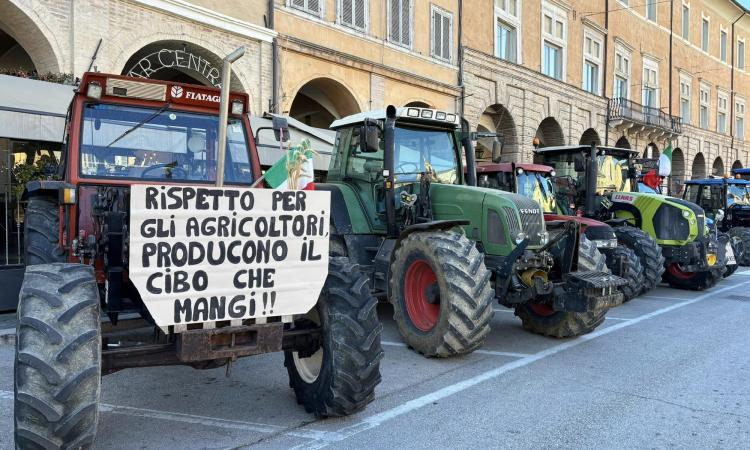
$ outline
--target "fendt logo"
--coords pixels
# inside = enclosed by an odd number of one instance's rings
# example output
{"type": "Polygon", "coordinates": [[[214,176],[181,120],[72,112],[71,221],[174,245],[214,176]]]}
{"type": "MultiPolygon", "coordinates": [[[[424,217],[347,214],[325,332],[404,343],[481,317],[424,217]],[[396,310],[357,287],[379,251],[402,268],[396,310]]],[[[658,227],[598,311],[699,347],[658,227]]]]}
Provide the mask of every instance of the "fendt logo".
{"type": "Polygon", "coordinates": [[[523,208],[519,209],[520,213],[525,214],[538,214],[540,213],[540,209],[534,209],[523,208]]]}
{"type": "Polygon", "coordinates": [[[179,86],[173,86],[171,89],[171,97],[174,98],[181,98],[183,94],[183,88],[179,86]]]}

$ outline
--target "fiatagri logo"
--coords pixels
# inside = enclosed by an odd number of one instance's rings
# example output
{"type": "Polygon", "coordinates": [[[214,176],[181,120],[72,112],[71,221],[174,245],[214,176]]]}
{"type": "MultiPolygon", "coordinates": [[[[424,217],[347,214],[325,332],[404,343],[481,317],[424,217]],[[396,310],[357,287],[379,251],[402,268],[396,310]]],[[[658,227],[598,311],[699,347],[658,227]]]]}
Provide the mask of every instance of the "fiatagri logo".
{"type": "Polygon", "coordinates": [[[179,86],[173,86],[171,89],[171,97],[174,99],[184,98],[187,100],[193,100],[198,101],[220,103],[220,95],[216,94],[208,94],[184,89],[179,86]]]}
{"type": "Polygon", "coordinates": [[[612,200],[616,202],[631,203],[634,201],[634,197],[635,196],[627,194],[617,193],[613,195],[612,200]]]}

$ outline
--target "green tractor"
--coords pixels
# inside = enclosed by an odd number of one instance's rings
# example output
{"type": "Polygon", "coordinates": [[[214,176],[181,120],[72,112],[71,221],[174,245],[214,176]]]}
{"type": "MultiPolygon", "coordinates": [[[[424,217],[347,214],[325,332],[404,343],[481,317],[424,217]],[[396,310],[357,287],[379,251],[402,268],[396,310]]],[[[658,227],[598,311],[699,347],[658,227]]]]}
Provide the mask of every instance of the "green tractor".
{"type": "Polygon", "coordinates": [[[476,187],[475,162],[467,123],[454,114],[423,108],[389,106],[386,110],[358,114],[335,121],[331,128],[338,130],[326,184],[316,184],[316,189],[331,191],[332,213],[331,253],[348,256],[368,274],[374,295],[391,303],[399,330],[408,345],[426,356],[444,357],[471,352],[483,343],[490,330],[493,298],[516,311],[526,329],[547,336],[568,337],[590,332],[603,322],[607,309],[623,302],[617,287],[625,281],[608,272],[603,255],[585,238],[579,239],[578,223],[549,224],[555,231],[551,239],[541,209],[533,200],[511,193],[476,187]],[[469,171],[464,173],[462,146],[469,171]]]}
{"type": "Polygon", "coordinates": [[[653,288],[662,279],[672,287],[682,289],[701,290],[712,287],[721,279],[726,267],[724,260],[725,252],[707,230],[704,210],[692,202],[655,193],[639,192],[636,165],[637,152],[633,150],[608,147],[574,146],[548,147],[536,149],[536,161],[553,166],[556,170],[558,191],[566,195],[563,205],[569,204],[573,211],[605,222],[613,226],[620,242],[638,254],[644,269],[644,291],[653,288]],[[657,244],[661,252],[655,251],[657,244]]]}

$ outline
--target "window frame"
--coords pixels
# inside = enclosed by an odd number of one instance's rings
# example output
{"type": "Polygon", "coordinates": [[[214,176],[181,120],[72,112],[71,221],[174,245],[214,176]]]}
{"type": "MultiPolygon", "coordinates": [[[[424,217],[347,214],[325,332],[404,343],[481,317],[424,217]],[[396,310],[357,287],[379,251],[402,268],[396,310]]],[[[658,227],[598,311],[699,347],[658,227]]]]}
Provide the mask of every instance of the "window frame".
{"type": "Polygon", "coordinates": [[[307,5],[308,5],[310,0],[303,0],[306,6],[302,7],[294,5],[294,0],[287,0],[287,7],[295,11],[306,14],[321,19],[325,16],[325,11],[326,1],[322,0],[319,0],[319,8],[318,12],[314,12],[308,9],[307,5]]]}
{"type": "MultiPolygon", "coordinates": [[[[444,62],[451,63],[453,59],[453,14],[450,12],[434,4],[430,4],[430,56],[433,58],[444,62]],[[441,27],[443,26],[443,22],[447,17],[449,21],[449,30],[450,34],[448,43],[449,47],[448,51],[449,53],[447,59],[442,55],[437,55],[436,52],[434,21],[436,13],[442,16],[441,23],[441,27]]],[[[443,31],[441,28],[441,37],[443,31]]]]}
{"type": "Polygon", "coordinates": [[[646,8],[645,16],[646,20],[656,24],[658,24],[658,0],[645,0],[644,4],[646,8]],[[649,17],[650,6],[653,6],[653,18],[649,17]]]}
{"type": "Polygon", "coordinates": [[[540,42],[541,55],[540,62],[540,72],[544,75],[560,81],[566,81],[567,63],[568,20],[566,11],[544,0],[541,7],[540,21],[540,42]],[[560,48],[561,52],[561,77],[559,78],[545,74],[545,66],[544,49],[546,41],[552,45],[560,48]],[[553,28],[552,34],[548,34],[544,29],[544,22],[545,16],[550,16],[553,28]],[[562,23],[563,27],[561,39],[554,36],[554,27],[558,21],[562,23]]]}
{"type": "Polygon", "coordinates": [[[734,121],[733,135],[737,138],[744,141],[745,139],[745,132],[746,124],[745,120],[746,116],[746,101],[742,98],[736,97],[734,103],[735,103],[734,108],[735,108],[734,121]],[[742,127],[738,127],[738,120],[742,120],[742,127]],[[741,105],[742,112],[741,114],[739,110],[741,105]]]}
{"type": "Polygon", "coordinates": [[[407,45],[400,41],[395,41],[392,35],[392,18],[393,12],[391,7],[392,3],[392,0],[387,0],[387,13],[386,17],[387,21],[387,37],[388,42],[399,47],[404,48],[412,51],[414,47],[414,14],[415,16],[414,7],[414,0],[400,0],[409,2],[409,44],[407,45]]]}
{"type": "Polygon", "coordinates": [[[683,1],[682,5],[681,16],[681,36],[683,40],[689,42],[690,38],[690,24],[691,8],[689,3],[684,3],[683,1]],[[687,11],[687,23],[685,20],[685,14],[687,11]]]}
{"type": "Polygon", "coordinates": [[[630,100],[632,93],[631,85],[632,73],[632,51],[628,50],[623,45],[615,43],[615,58],[613,64],[613,72],[614,78],[613,83],[613,93],[616,93],[617,81],[618,77],[624,79],[627,87],[625,99],[630,100]],[[617,58],[618,54],[622,57],[623,61],[627,61],[627,71],[618,70],[617,65],[617,58]]]}
{"type": "Polygon", "coordinates": [[[727,124],[727,120],[729,115],[728,107],[729,101],[729,93],[722,89],[717,87],[717,104],[716,127],[716,131],[721,134],[728,134],[727,124]],[[719,118],[722,113],[724,114],[724,129],[723,131],[719,129],[719,118]],[[725,105],[722,109],[722,99],[725,105]]]}
{"type": "MultiPolygon", "coordinates": [[[[364,11],[364,27],[360,28],[355,25],[355,23],[349,24],[345,23],[343,19],[343,2],[351,2],[353,7],[355,2],[359,0],[337,0],[337,24],[343,27],[345,27],[356,32],[364,33],[368,33],[370,26],[370,0],[360,0],[365,4],[363,5],[364,11]]],[[[352,11],[354,20],[354,7],[352,11]]]]}
{"type": "Polygon", "coordinates": [[[584,91],[597,95],[602,95],[603,60],[604,38],[602,34],[589,27],[584,27],[582,46],[582,84],[581,86],[584,91]],[[595,91],[593,92],[586,88],[586,74],[587,62],[597,66],[597,71],[595,91]],[[592,43],[599,43],[599,54],[597,58],[592,55],[587,55],[586,50],[586,39],[591,38],[592,43]]]}
{"type": "Polygon", "coordinates": [[[699,127],[706,130],[710,130],[710,121],[711,113],[710,115],[711,101],[711,86],[704,82],[700,82],[699,93],[699,127]],[[705,116],[706,122],[704,126],[703,119],[704,117],[702,113],[704,106],[706,112],[705,116]]]}
{"type": "Polygon", "coordinates": [[[710,21],[711,23],[710,17],[703,14],[701,14],[702,19],[701,24],[701,37],[700,50],[706,54],[710,53],[710,21]],[[704,34],[703,28],[704,24],[708,25],[704,34]]]}
{"type": "Polygon", "coordinates": [[[719,58],[722,63],[727,63],[728,55],[728,38],[729,40],[728,31],[724,27],[720,25],[719,51],[719,58]]]}
{"type": "Polygon", "coordinates": [[[739,71],[745,71],[746,65],[746,41],[744,37],[737,37],[736,50],[735,66],[739,71]],[[741,58],[742,62],[742,65],[739,64],[741,58]],[[742,48],[740,52],[740,44],[742,48]]]}
{"type": "Polygon", "coordinates": [[[692,77],[687,74],[680,74],[679,82],[680,86],[679,100],[680,100],[679,106],[680,114],[683,124],[692,124],[692,77]],[[682,104],[683,99],[687,99],[687,112],[688,114],[686,118],[683,113],[682,104]],[[687,87],[687,96],[683,95],[683,91],[682,89],[683,85],[687,87]]]}
{"type": "Polygon", "coordinates": [[[645,106],[656,108],[660,108],[659,75],[659,62],[652,58],[645,56],[643,57],[642,72],[642,80],[641,99],[644,107],[645,106]],[[655,104],[652,106],[646,105],[643,99],[645,91],[647,87],[653,87],[654,92],[655,104]],[[652,86],[648,85],[645,79],[645,73],[647,69],[653,70],[655,73],[655,85],[652,86]]]}
{"type": "Polygon", "coordinates": [[[516,17],[499,7],[494,0],[493,0],[494,16],[494,20],[493,24],[494,28],[494,56],[500,59],[516,64],[522,64],[523,59],[522,56],[522,16],[520,12],[522,11],[522,0],[507,0],[515,2],[516,6],[516,17]],[[503,22],[509,27],[515,28],[516,36],[516,61],[512,61],[499,56],[498,37],[498,21],[503,22]]]}

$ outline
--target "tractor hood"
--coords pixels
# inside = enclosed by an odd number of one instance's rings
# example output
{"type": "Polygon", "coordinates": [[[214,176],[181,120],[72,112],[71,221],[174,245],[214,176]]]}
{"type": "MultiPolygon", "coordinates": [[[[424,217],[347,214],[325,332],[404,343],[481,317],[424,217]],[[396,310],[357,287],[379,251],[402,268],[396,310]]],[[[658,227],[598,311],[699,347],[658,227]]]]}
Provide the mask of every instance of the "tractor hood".
{"type": "Polygon", "coordinates": [[[657,240],[660,245],[674,245],[681,246],[705,237],[705,212],[700,206],[685,200],[659,194],[632,192],[615,192],[610,197],[616,217],[628,219],[636,226],[641,228],[657,240]]]}
{"type": "Polygon", "coordinates": [[[488,255],[507,255],[515,248],[520,237],[527,239],[529,248],[539,248],[547,238],[542,210],[537,203],[523,196],[494,189],[461,185],[431,184],[431,195],[433,212],[435,220],[469,220],[470,224],[464,227],[466,234],[472,239],[482,242],[488,255]]]}

